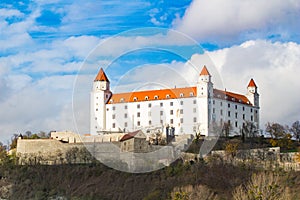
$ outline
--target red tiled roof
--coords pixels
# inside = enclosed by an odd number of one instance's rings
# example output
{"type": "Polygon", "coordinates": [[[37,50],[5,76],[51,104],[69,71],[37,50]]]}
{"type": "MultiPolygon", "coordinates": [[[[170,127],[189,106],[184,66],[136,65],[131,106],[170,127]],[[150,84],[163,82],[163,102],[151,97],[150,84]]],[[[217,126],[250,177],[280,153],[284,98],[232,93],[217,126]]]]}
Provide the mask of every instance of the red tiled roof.
{"type": "Polygon", "coordinates": [[[187,87],[185,88],[178,88],[168,89],[156,90],[142,91],[123,93],[113,94],[108,104],[119,103],[128,102],[132,102],[158,100],[173,99],[189,97],[194,96],[196,96],[196,87],[187,87]]]}
{"type": "MultiPolygon", "coordinates": [[[[186,98],[193,97],[197,96],[197,91],[196,87],[188,87],[184,88],[178,88],[168,89],[156,90],[142,91],[123,93],[113,94],[108,104],[122,103],[133,102],[147,101],[160,100],[173,99],[186,98]],[[193,94],[192,96],[190,95],[193,94]]],[[[250,101],[248,99],[245,95],[243,95],[231,92],[221,90],[217,89],[212,90],[214,94],[214,98],[223,99],[227,100],[228,101],[251,105],[250,101]]]]}
{"type": "Polygon", "coordinates": [[[213,92],[214,94],[214,98],[223,99],[227,100],[228,101],[240,103],[250,105],[252,105],[246,96],[244,95],[239,94],[226,91],[216,89],[215,88],[213,92]]]}
{"type": "Polygon", "coordinates": [[[125,134],[121,139],[120,141],[123,141],[133,138],[135,138],[133,137],[139,133],[139,130],[129,133],[125,134]]]}
{"type": "Polygon", "coordinates": [[[104,81],[109,82],[109,80],[106,75],[102,68],[101,68],[96,77],[94,81],[104,81]]]}
{"type": "Polygon", "coordinates": [[[210,77],[210,74],[208,70],[205,65],[204,66],[201,71],[200,75],[209,75],[210,77]]]}
{"type": "Polygon", "coordinates": [[[248,85],[248,87],[257,87],[253,79],[251,79],[248,85]]]}

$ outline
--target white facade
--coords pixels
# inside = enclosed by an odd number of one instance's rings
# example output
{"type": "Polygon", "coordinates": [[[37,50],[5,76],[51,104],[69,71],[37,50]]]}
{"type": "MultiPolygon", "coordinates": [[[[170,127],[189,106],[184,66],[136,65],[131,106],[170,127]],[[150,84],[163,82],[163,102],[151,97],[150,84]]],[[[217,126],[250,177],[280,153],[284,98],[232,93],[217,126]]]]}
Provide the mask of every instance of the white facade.
{"type": "Polygon", "coordinates": [[[126,132],[141,129],[146,133],[149,130],[159,129],[165,133],[168,126],[168,129],[173,128],[176,135],[185,134],[192,134],[198,132],[204,135],[210,135],[212,130],[211,128],[213,124],[221,127],[226,122],[231,124],[230,135],[236,135],[240,134],[240,130],[244,122],[248,121],[253,123],[258,130],[259,124],[259,96],[257,92],[257,88],[252,78],[248,86],[248,94],[242,95],[225,91],[214,89],[211,80],[211,76],[204,65],[195,87],[178,88],[157,90],[142,91],[114,94],[110,91],[109,82],[102,68],[95,79],[91,96],[90,130],[92,134],[101,134],[117,132],[126,132]]]}

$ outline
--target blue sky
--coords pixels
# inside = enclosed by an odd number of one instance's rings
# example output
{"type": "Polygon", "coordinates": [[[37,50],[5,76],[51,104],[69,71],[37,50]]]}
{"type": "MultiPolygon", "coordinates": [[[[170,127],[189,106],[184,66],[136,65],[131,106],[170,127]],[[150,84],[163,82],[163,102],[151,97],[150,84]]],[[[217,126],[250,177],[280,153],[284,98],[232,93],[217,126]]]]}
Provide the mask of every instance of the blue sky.
{"type": "MultiPolygon", "coordinates": [[[[187,71],[187,61],[191,62],[201,68],[204,63],[211,69],[215,68],[221,75],[224,87],[236,92],[243,93],[250,78],[255,78],[261,94],[261,129],[267,121],[277,121],[284,124],[289,124],[299,119],[300,105],[298,92],[300,83],[298,78],[300,62],[300,1],[264,0],[259,1],[243,0],[225,0],[190,0],[172,1],[160,0],[156,1],[128,0],[92,1],[86,0],[68,1],[51,0],[15,1],[5,0],[0,2],[0,131],[0,139],[8,141],[12,134],[28,131],[75,130],[72,109],[74,83],[78,72],[93,77],[100,66],[109,66],[109,58],[121,49],[129,52],[117,58],[107,70],[107,74],[115,83],[125,74],[132,73],[130,86],[121,88],[125,90],[144,81],[146,77],[153,77],[153,81],[159,81],[152,69],[162,66],[172,68],[183,74],[187,71]],[[82,67],[87,57],[98,47],[105,55],[85,72],[82,67]],[[152,43],[179,49],[185,52],[187,59],[166,51],[142,49],[152,43]],[[127,35],[122,32],[144,27],[165,28],[163,32],[142,32],[139,34],[127,35]],[[189,37],[190,40],[176,38],[167,29],[175,30],[184,37],[189,37]],[[202,46],[204,51],[192,51],[193,41],[202,46]],[[108,46],[103,45],[107,39],[113,37],[115,41],[108,46]],[[131,51],[133,45],[137,50],[131,51]],[[134,72],[134,68],[140,69],[134,72]]],[[[192,74],[184,76],[192,81],[196,78],[192,74]]],[[[83,109],[79,113],[87,113],[83,109]]],[[[81,104],[88,105],[88,101],[81,104]]]]}

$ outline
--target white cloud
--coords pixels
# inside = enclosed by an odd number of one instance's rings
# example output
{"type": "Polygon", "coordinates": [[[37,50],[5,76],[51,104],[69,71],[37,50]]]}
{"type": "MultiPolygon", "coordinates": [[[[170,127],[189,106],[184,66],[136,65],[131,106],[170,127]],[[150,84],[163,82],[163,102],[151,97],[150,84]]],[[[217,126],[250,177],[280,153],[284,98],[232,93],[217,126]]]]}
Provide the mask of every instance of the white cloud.
{"type": "Polygon", "coordinates": [[[243,38],[252,38],[265,37],[278,34],[281,38],[286,39],[292,38],[292,34],[299,29],[300,24],[298,19],[300,18],[300,2],[292,0],[283,1],[281,0],[263,0],[259,1],[245,0],[227,0],[226,2],[219,0],[194,0],[186,11],[182,19],[176,19],[174,22],[174,26],[179,30],[190,35],[198,40],[205,41],[209,40],[212,42],[232,41],[243,40],[243,38]]]}
{"type": "Polygon", "coordinates": [[[236,92],[245,93],[248,82],[252,77],[256,82],[260,94],[261,116],[261,128],[264,128],[264,124],[268,121],[273,121],[289,125],[294,121],[299,120],[300,101],[299,90],[300,81],[299,77],[300,71],[300,45],[292,42],[286,43],[273,43],[261,40],[254,41],[248,41],[240,45],[208,53],[214,63],[222,76],[225,87],[236,92]]]}
{"type": "Polygon", "coordinates": [[[21,17],[25,15],[18,10],[14,9],[10,9],[0,8],[0,18],[4,18],[17,17],[21,17]]]}

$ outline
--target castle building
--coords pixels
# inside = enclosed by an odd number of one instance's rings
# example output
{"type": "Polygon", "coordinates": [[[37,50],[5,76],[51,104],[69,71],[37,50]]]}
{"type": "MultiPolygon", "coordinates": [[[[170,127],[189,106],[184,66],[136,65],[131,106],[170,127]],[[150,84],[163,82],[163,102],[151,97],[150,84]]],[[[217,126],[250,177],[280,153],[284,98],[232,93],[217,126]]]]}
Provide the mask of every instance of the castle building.
{"type": "Polygon", "coordinates": [[[244,122],[252,122],[258,130],[259,126],[259,95],[257,91],[257,86],[252,78],[248,85],[246,95],[215,89],[211,80],[211,75],[205,65],[204,66],[194,87],[190,87],[143,91],[139,91],[114,94],[110,89],[110,82],[102,68],[101,68],[94,81],[91,93],[90,116],[90,130],[91,134],[107,134],[117,132],[125,132],[139,130],[143,130],[146,134],[150,130],[158,129],[167,134],[176,134],[174,135],[200,133],[207,136],[212,132],[212,126],[216,126],[223,127],[225,123],[230,125],[230,135],[240,135],[244,122]]]}

